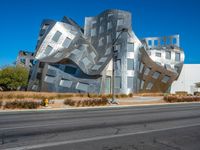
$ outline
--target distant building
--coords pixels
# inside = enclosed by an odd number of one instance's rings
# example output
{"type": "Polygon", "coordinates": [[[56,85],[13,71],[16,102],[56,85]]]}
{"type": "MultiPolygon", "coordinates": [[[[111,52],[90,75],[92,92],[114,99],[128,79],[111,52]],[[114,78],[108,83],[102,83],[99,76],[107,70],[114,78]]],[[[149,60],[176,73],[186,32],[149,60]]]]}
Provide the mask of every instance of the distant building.
{"type": "MultiPolygon", "coordinates": [[[[119,10],[107,10],[95,17],[85,17],[85,23],[84,30],[70,18],[65,17],[60,21],[48,20],[44,20],[41,25],[40,31],[36,48],[35,57],[38,60],[33,68],[29,82],[28,90],[38,91],[61,92],[74,92],[97,93],[111,93],[112,87],[112,79],[114,79],[115,83],[114,89],[115,93],[126,93],[124,94],[139,92],[169,92],[171,84],[177,79],[181,71],[184,59],[184,53],[179,44],[179,35],[146,38],[139,40],[132,29],[132,17],[130,12],[119,10]],[[114,45],[112,42],[118,39],[114,45]],[[113,69],[114,69],[114,78],[112,74],[113,69]],[[122,33],[123,29],[128,30],[122,33]],[[114,60],[114,68],[113,68],[112,63],[114,60]]],[[[29,57],[20,57],[19,60],[23,62],[26,67],[31,65],[28,59],[22,60],[29,57]]]]}
{"type": "Polygon", "coordinates": [[[173,82],[171,88],[171,93],[175,93],[177,91],[185,91],[191,94],[192,94],[197,91],[200,90],[196,87],[196,83],[199,83],[200,81],[200,64],[185,64],[184,63],[183,68],[178,79],[178,80],[173,82]]]}
{"type": "Polygon", "coordinates": [[[33,52],[24,51],[20,50],[22,51],[19,51],[16,61],[16,65],[20,65],[29,69],[31,69],[35,63],[35,59],[34,54],[33,52]]]}

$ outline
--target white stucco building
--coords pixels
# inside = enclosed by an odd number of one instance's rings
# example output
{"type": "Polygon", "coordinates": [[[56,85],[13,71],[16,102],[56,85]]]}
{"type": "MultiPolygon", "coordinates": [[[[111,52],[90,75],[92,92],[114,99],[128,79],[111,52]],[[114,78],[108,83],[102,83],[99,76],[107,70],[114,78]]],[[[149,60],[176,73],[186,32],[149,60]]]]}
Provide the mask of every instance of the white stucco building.
{"type": "Polygon", "coordinates": [[[200,82],[200,64],[185,64],[184,63],[183,68],[179,77],[177,81],[174,81],[171,87],[171,93],[175,93],[177,91],[187,91],[189,93],[194,94],[192,93],[198,90],[195,86],[195,83],[200,82]]]}

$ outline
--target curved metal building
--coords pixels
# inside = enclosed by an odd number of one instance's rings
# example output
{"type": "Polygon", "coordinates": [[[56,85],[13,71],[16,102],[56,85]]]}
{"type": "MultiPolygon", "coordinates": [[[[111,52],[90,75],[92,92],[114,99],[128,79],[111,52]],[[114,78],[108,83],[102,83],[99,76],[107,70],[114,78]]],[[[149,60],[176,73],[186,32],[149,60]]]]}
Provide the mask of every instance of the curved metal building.
{"type": "Polygon", "coordinates": [[[132,30],[132,21],[130,12],[119,10],[107,10],[95,17],[86,17],[84,29],[82,29],[75,21],[65,16],[62,21],[44,20],[41,25],[39,36],[36,48],[35,57],[37,62],[33,68],[29,82],[28,90],[41,91],[64,92],[75,92],[98,93],[110,93],[112,89],[111,84],[113,76],[112,75],[113,66],[114,66],[114,79],[115,85],[114,89],[115,93],[125,93],[125,94],[137,92],[167,92],[169,89],[173,81],[177,79],[181,71],[184,59],[184,55],[183,51],[179,46],[179,35],[159,38],[147,38],[140,40],[138,39],[132,30]],[[122,32],[123,29],[127,29],[127,32],[122,32]],[[114,65],[112,64],[114,60],[114,65]]]}

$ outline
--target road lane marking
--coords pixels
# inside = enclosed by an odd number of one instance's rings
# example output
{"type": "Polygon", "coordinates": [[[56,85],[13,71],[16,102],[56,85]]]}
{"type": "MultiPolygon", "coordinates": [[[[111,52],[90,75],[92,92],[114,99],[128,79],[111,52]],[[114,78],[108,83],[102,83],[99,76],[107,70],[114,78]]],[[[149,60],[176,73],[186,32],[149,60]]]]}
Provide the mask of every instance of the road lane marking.
{"type": "Polygon", "coordinates": [[[169,128],[160,129],[144,131],[141,131],[133,133],[128,133],[116,135],[102,136],[90,138],[81,139],[68,141],[57,142],[42,144],[35,145],[29,146],[25,146],[13,148],[3,149],[6,150],[23,150],[34,149],[48,147],[61,145],[70,144],[74,144],[76,143],[87,142],[101,140],[113,138],[117,138],[127,136],[137,135],[142,134],[146,134],[156,132],[160,132],[165,131],[178,129],[185,128],[200,126],[200,123],[196,124],[193,124],[185,126],[180,126],[169,128]]]}

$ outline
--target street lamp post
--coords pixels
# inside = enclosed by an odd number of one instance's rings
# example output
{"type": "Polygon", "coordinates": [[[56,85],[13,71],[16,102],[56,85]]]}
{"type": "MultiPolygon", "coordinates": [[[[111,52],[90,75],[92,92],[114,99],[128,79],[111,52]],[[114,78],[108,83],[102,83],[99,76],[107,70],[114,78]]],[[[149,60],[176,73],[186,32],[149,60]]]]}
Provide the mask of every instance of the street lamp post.
{"type": "Polygon", "coordinates": [[[117,104],[117,102],[115,100],[115,90],[114,92],[115,82],[114,84],[115,80],[115,75],[114,77],[115,73],[114,75],[115,71],[115,62],[117,55],[117,51],[119,50],[115,50],[115,45],[119,38],[123,32],[128,32],[128,29],[126,28],[122,28],[124,29],[120,30],[120,32],[116,39],[113,41],[112,46],[112,56],[113,60],[111,61],[113,61],[112,66],[112,99],[111,103],[117,104]]]}

